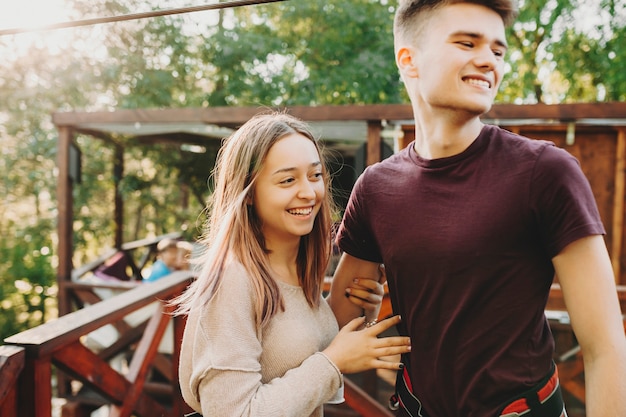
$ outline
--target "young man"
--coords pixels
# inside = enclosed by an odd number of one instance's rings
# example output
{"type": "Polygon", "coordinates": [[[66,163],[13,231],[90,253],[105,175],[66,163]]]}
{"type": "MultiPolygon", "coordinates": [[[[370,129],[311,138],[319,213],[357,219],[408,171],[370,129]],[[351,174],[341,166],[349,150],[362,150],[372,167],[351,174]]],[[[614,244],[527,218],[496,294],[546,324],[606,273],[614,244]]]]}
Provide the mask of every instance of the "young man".
{"type": "Polygon", "coordinates": [[[591,417],[626,416],[626,343],[611,265],[603,239],[604,231],[590,187],[574,157],[550,143],[524,138],[482,123],[479,117],[490,109],[503,74],[506,49],[505,27],[515,16],[513,0],[475,1],[400,0],[394,26],[396,62],[412,102],[417,139],[403,151],[367,169],[354,187],[337,239],[343,253],[333,281],[331,305],[347,309],[354,308],[343,295],[353,276],[375,276],[379,263],[384,263],[395,313],[402,315],[402,330],[411,337],[412,351],[405,359],[406,380],[399,379],[397,389],[401,399],[399,415],[442,417],[487,417],[528,415],[546,417],[566,416],[552,359],[554,344],[544,312],[554,275],[560,281],[573,328],[584,353],[587,414],[591,417]]]}

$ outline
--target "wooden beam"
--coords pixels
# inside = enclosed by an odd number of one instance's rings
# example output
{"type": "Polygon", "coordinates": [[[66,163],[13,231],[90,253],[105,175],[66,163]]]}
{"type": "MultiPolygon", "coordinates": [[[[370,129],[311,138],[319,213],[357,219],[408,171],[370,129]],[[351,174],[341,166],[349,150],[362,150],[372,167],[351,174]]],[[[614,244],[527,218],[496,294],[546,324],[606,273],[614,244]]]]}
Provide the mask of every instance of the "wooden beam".
{"type": "Polygon", "coordinates": [[[18,406],[18,394],[17,387],[19,376],[25,366],[25,349],[14,346],[0,346],[0,373],[2,377],[0,380],[0,415],[5,416],[18,416],[17,412],[18,406]]]}
{"type": "Polygon", "coordinates": [[[57,149],[57,163],[58,169],[57,192],[58,222],[57,226],[58,240],[58,251],[57,282],[59,287],[58,306],[60,316],[71,312],[71,303],[68,296],[65,291],[64,283],[71,280],[72,266],[73,242],[73,202],[72,187],[73,183],[69,172],[70,166],[70,149],[73,139],[73,132],[72,128],[65,126],[59,126],[58,131],[59,135],[57,149]]]}
{"type": "Polygon", "coordinates": [[[394,415],[375,399],[370,396],[357,385],[348,378],[344,378],[344,394],[347,405],[358,413],[363,417],[391,417],[394,415]]]}
{"type": "MultiPolygon", "coordinates": [[[[237,126],[242,124],[254,115],[268,110],[267,107],[256,106],[250,107],[173,108],[169,109],[128,109],[109,112],[57,112],[52,115],[53,123],[58,126],[74,126],[99,123],[183,123],[188,122],[214,124],[228,126],[237,126]]],[[[580,103],[548,105],[544,104],[521,105],[509,104],[495,104],[490,111],[482,116],[486,119],[553,119],[567,122],[579,119],[626,119],[626,102],[612,102],[608,103],[580,103]]],[[[407,121],[414,120],[411,104],[372,104],[370,105],[342,105],[296,106],[276,109],[284,110],[307,121],[366,121],[370,120],[407,121]]]]}
{"type": "MultiPolygon", "coordinates": [[[[112,369],[110,365],[77,341],[58,350],[54,355],[54,363],[61,369],[74,375],[84,384],[88,385],[104,396],[115,404],[123,404],[133,384],[125,376],[112,369]]],[[[165,416],[169,415],[163,406],[145,393],[141,393],[136,399],[131,411],[136,411],[139,416],[165,416]]],[[[52,414],[37,414],[37,416],[48,416],[52,414]]],[[[125,416],[131,416],[129,411],[125,416]]],[[[38,399],[46,398],[37,396],[38,399]]],[[[109,414],[112,415],[112,409],[109,414]]]]}
{"type": "Polygon", "coordinates": [[[381,134],[382,130],[382,126],[380,121],[368,121],[367,141],[366,162],[366,167],[382,160],[382,138],[381,134]]]}
{"type": "MultiPolygon", "coordinates": [[[[187,122],[212,124],[235,127],[244,123],[256,114],[268,111],[267,107],[254,106],[256,107],[223,107],[201,108],[146,109],[128,109],[111,112],[66,112],[54,113],[52,117],[53,123],[58,126],[74,126],[86,124],[113,123],[183,123],[187,122]]],[[[296,106],[285,108],[275,108],[279,110],[284,110],[293,115],[307,121],[339,121],[396,120],[413,119],[412,109],[410,105],[402,104],[378,104],[374,105],[361,105],[339,106],[328,105],[320,106],[296,106]]]]}
{"type": "Polygon", "coordinates": [[[36,352],[39,357],[52,353],[82,336],[103,326],[124,318],[128,314],[159,299],[166,299],[185,290],[195,275],[193,271],[176,271],[171,274],[153,283],[138,285],[132,289],[101,302],[78,310],[59,318],[9,337],[5,339],[5,344],[18,345],[27,348],[29,352],[36,352]]]}
{"type": "Polygon", "coordinates": [[[484,115],[484,118],[497,119],[552,119],[562,121],[573,121],[577,119],[608,119],[615,118],[622,119],[626,118],[626,102],[606,102],[602,103],[581,103],[559,104],[534,104],[528,105],[502,104],[494,105],[490,111],[484,115]]]}
{"type": "Polygon", "coordinates": [[[123,241],[123,212],[124,206],[123,199],[121,194],[120,185],[124,175],[124,148],[116,144],[115,148],[113,166],[114,192],[114,213],[115,235],[115,247],[119,249],[121,248],[123,241]]]}
{"type": "Polygon", "coordinates": [[[623,284],[620,282],[621,274],[621,263],[623,246],[624,230],[624,202],[626,186],[625,176],[626,174],[626,128],[621,127],[618,131],[617,137],[616,152],[614,189],[613,208],[612,237],[611,254],[613,270],[616,283],[623,284]]]}
{"type": "Polygon", "coordinates": [[[403,134],[401,138],[400,137],[398,145],[399,149],[403,149],[411,143],[411,142],[415,140],[416,132],[415,125],[402,125],[402,130],[403,134]]]}

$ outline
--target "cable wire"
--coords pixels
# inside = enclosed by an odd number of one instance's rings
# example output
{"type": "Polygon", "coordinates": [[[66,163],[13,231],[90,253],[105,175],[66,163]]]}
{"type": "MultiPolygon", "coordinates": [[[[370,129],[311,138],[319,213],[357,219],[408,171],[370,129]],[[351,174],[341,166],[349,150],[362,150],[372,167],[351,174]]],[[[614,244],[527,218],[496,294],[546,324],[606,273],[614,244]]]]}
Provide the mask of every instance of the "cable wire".
{"type": "Polygon", "coordinates": [[[197,6],[193,6],[163,10],[158,10],[147,12],[128,14],[117,16],[95,18],[57,23],[29,28],[22,28],[0,29],[0,36],[17,34],[29,32],[42,31],[94,25],[106,23],[125,21],[164,16],[211,10],[221,9],[286,1],[288,0],[233,0],[227,2],[197,6]]]}

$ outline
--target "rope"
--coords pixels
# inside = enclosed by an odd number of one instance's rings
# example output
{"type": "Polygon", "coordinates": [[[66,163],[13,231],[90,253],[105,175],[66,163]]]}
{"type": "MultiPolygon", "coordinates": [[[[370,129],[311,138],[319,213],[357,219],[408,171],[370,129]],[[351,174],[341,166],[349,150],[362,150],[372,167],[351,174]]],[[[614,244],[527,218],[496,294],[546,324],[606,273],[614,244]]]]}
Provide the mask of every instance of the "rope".
{"type": "Polygon", "coordinates": [[[213,10],[244,6],[261,4],[284,1],[287,0],[234,0],[221,3],[206,5],[177,8],[166,10],[159,10],[148,12],[129,14],[124,15],[71,21],[52,24],[29,28],[0,29],[0,36],[17,34],[38,31],[44,31],[67,28],[94,25],[115,22],[132,20],[163,16],[181,14],[202,11],[213,10]]]}

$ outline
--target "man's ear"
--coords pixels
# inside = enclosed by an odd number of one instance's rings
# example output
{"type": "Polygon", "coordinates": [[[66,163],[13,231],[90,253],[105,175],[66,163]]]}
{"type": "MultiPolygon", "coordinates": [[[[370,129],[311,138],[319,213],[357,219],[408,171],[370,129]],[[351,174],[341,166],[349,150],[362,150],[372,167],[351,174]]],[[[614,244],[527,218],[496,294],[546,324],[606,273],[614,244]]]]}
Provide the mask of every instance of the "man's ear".
{"type": "Polygon", "coordinates": [[[416,50],[411,47],[400,47],[396,53],[396,62],[399,69],[400,73],[407,77],[413,78],[417,78],[419,74],[415,59],[416,57],[416,50]]]}

